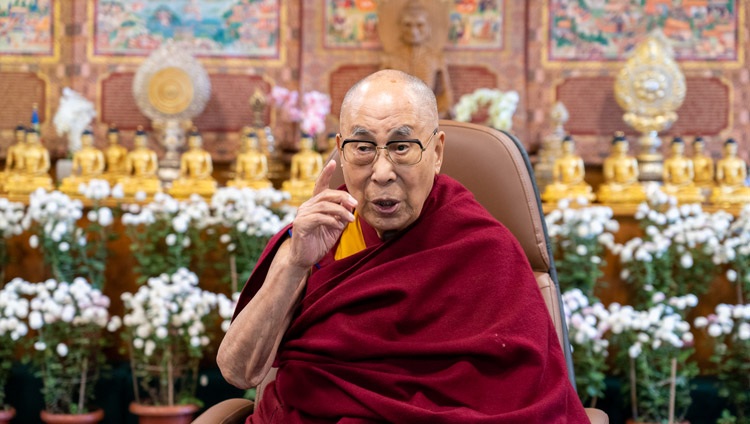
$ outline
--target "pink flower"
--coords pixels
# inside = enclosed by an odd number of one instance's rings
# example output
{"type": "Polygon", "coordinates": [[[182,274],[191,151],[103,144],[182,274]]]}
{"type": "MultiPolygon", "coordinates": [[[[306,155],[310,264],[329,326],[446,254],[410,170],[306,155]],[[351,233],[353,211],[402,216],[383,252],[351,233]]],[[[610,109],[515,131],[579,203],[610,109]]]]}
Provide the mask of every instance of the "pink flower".
{"type": "Polygon", "coordinates": [[[281,109],[284,119],[291,122],[300,122],[300,129],[304,132],[311,135],[315,135],[325,131],[326,116],[330,113],[331,103],[330,97],[326,94],[316,91],[311,91],[304,94],[302,100],[302,108],[298,107],[299,95],[297,91],[291,91],[282,87],[272,87],[271,96],[275,105],[281,109]]]}
{"type": "Polygon", "coordinates": [[[272,88],[271,96],[276,106],[278,106],[286,116],[286,119],[292,122],[296,122],[300,120],[301,116],[301,112],[297,106],[298,100],[298,91],[291,91],[285,88],[276,86],[272,88]]]}

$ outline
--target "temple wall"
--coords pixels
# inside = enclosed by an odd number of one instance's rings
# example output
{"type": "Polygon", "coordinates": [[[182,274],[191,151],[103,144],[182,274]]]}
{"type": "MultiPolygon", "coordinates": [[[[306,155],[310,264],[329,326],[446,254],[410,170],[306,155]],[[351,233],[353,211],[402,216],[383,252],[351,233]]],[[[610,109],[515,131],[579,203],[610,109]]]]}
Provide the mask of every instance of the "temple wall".
{"type": "MultiPolygon", "coordinates": [[[[554,40],[551,35],[571,7],[559,0],[479,2],[502,13],[501,43],[495,48],[448,46],[445,51],[455,102],[462,95],[481,87],[518,91],[521,98],[513,120],[513,129],[532,154],[539,148],[541,138],[551,129],[547,113],[554,101],[561,100],[571,113],[566,128],[578,139],[578,149],[588,164],[598,165],[607,154],[612,131],[623,130],[634,138],[636,134],[622,122],[622,111],[615,101],[613,91],[614,78],[624,63],[623,59],[592,60],[553,58],[554,40]]],[[[217,163],[230,163],[238,146],[237,131],[252,119],[248,99],[257,87],[267,93],[275,85],[303,92],[316,90],[331,94],[333,103],[326,132],[337,132],[339,103],[350,83],[377,69],[382,49],[377,45],[360,47],[330,45],[326,40],[329,15],[326,8],[332,0],[280,0],[280,19],[279,52],[277,57],[233,60],[199,59],[210,75],[212,96],[203,114],[193,121],[204,134],[205,145],[217,163]]],[[[0,55],[0,92],[5,100],[0,105],[0,157],[4,157],[7,147],[12,141],[12,130],[18,122],[28,122],[32,103],[39,103],[44,141],[55,159],[66,155],[65,140],[56,134],[52,121],[63,87],[69,86],[95,102],[98,113],[94,126],[98,145],[103,146],[107,124],[116,123],[122,130],[123,145],[132,147],[132,133],[139,124],[150,128],[149,120],[138,110],[132,97],[131,84],[135,71],[145,58],[94,54],[94,0],[50,0],[54,8],[54,51],[44,55],[0,55]]],[[[747,160],[750,147],[750,112],[746,106],[750,97],[750,73],[744,62],[748,54],[748,6],[737,0],[735,38],[728,43],[736,48],[732,56],[717,50],[717,57],[703,56],[697,60],[679,60],[687,79],[687,98],[678,112],[680,117],[672,129],[661,134],[664,141],[676,134],[707,137],[709,150],[716,156],[720,155],[720,144],[728,137],[734,137],[740,145],[740,156],[747,160]]],[[[269,111],[264,118],[282,139],[286,133],[275,113],[269,111]]],[[[627,2],[610,0],[606,3],[616,7],[627,2]]],[[[361,1],[358,6],[373,2],[361,1]]]]}

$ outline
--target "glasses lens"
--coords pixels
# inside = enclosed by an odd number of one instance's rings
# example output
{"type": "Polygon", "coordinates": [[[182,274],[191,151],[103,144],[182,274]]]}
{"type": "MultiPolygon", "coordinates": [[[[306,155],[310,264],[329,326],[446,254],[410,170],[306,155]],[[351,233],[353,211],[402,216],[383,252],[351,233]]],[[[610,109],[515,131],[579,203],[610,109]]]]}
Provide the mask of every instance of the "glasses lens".
{"type": "Polygon", "coordinates": [[[420,161],[422,151],[417,143],[412,141],[393,141],[388,144],[387,147],[388,154],[390,158],[394,163],[402,165],[413,165],[420,161]]]}
{"type": "Polygon", "coordinates": [[[376,147],[373,143],[367,142],[349,142],[343,145],[343,154],[345,160],[355,165],[366,165],[372,162],[376,155],[376,147]]]}

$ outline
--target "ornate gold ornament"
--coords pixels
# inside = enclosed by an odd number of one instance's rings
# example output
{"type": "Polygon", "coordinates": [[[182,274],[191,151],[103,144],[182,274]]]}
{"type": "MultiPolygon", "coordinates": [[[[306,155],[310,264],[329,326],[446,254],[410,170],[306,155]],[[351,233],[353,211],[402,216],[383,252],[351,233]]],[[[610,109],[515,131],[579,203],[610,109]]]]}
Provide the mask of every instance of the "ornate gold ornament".
{"type": "Polygon", "coordinates": [[[676,111],[683,103],[686,92],[685,78],[674,58],[674,53],[669,41],[660,30],[656,30],[636,47],[632,56],[618,74],[614,87],[616,100],[625,113],[622,118],[628,125],[642,133],[638,140],[640,148],[638,159],[641,180],[656,181],[661,180],[663,155],[658,151],[661,143],[657,133],[669,129],[678,117],[676,111]]]}
{"type": "Polygon", "coordinates": [[[171,67],[160,70],[153,75],[150,81],[148,89],[148,99],[150,104],[154,106],[157,110],[170,114],[177,114],[184,111],[192,102],[194,95],[193,86],[190,80],[190,76],[182,70],[178,68],[171,67]]]}
{"type": "Polygon", "coordinates": [[[211,91],[210,79],[207,72],[200,62],[196,60],[185,46],[177,44],[172,40],[168,40],[158,49],[154,51],[138,68],[133,81],[133,92],[137,106],[152,121],[154,128],[160,131],[159,141],[167,150],[159,165],[159,178],[168,185],[179,176],[180,151],[185,143],[185,130],[192,128],[192,119],[202,112],[210,97],[211,91]]]}

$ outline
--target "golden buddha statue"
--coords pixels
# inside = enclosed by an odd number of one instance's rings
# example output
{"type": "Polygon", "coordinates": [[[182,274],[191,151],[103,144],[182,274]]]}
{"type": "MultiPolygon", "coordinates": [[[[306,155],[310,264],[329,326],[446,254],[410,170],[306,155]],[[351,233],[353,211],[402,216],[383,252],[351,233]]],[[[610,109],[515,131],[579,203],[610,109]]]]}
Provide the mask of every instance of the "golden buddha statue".
{"type": "Polygon", "coordinates": [[[716,169],[716,179],[718,187],[714,188],[710,199],[712,203],[721,205],[747,203],[750,202],[750,187],[746,187],[747,170],[747,166],[745,162],[737,156],[737,143],[731,138],[724,143],[724,156],[717,162],[716,169]]]}
{"type": "Polygon", "coordinates": [[[148,147],[148,137],[142,126],[139,126],[136,132],[134,142],[134,149],[126,154],[125,161],[125,172],[126,176],[120,178],[118,181],[122,186],[124,195],[128,197],[135,197],[140,191],[146,195],[152,195],[161,191],[161,182],[158,177],[158,158],[156,152],[148,147]]]}
{"type": "Polygon", "coordinates": [[[313,140],[311,136],[303,134],[300,143],[300,151],[293,155],[291,164],[290,179],[282,183],[282,190],[290,193],[291,197],[290,204],[297,205],[301,204],[312,196],[314,190],[315,182],[323,167],[323,159],[321,155],[313,150],[313,140]]]}
{"type": "Polygon", "coordinates": [[[236,175],[234,179],[227,182],[227,186],[241,188],[263,189],[272,187],[271,181],[267,178],[268,172],[268,164],[266,155],[260,151],[259,140],[255,132],[249,131],[244,134],[241,143],[241,151],[236,160],[236,175]]]}
{"type": "Polygon", "coordinates": [[[693,163],[691,159],[687,158],[684,154],[685,147],[682,138],[678,136],[673,138],[671,145],[671,156],[666,159],[663,164],[663,191],[668,194],[677,198],[679,203],[700,203],[705,199],[700,189],[693,183],[694,174],[693,163]]]}
{"type": "Polygon", "coordinates": [[[22,148],[17,151],[15,158],[17,171],[9,175],[6,186],[6,191],[11,194],[24,195],[29,194],[39,187],[49,191],[53,190],[53,182],[51,177],[48,173],[50,166],[50,160],[49,151],[43,146],[39,137],[39,133],[35,129],[27,128],[25,135],[25,141],[22,148]]]}
{"type": "Polygon", "coordinates": [[[696,137],[692,145],[693,147],[693,154],[692,158],[694,171],[694,183],[699,187],[703,189],[710,189],[715,185],[714,178],[714,162],[712,158],[705,153],[705,140],[701,137],[696,137]]]}
{"type": "Polygon", "coordinates": [[[104,154],[106,161],[106,169],[103,176],[106,179],[113,185],[128,174],[126,159],[128,152],[127,148],[121,145],[119,139],[119,131],[113,123],[109,128],[107,134],[107,139],[108,145],[104,150],[104,154]]]}
{"type": "Polygon", "coordinates": [[[5,167],[4,171],[0,176],[0,191],[4,191],[6,183],[10,176],[17,173],[22,172],[23,164],[22,154],[25,148],[26,128],[20,123],[16,128],[14,133],[15,137],[15,142],[9,146],[6,155],[5,167]]]}
{"type": "Polygon", "coordinates": [[[593,201],[595,197],[590,186],[584,181],[585,171],[583,159],[575,153],[575,143],[570,135],[564,137],[561,144],[562,154],[560,157],[556,158],[553,164],[553,182],[546,186],[542,198],[546,202],[556,202],[562,199],[571,199],[584,198],[589,201],[593,201]]]}
{"type": "Polygon", "coordinates": [[[639,172],[637,160],[628,154],[629,144],[623,133],[618,131],[615,135],[612,144],[612,152],[605,160],[603,164],[604,183],[599,188],[597,195],[600,202],[605,203],[640,203],[646,199],[646,195],[644,187],[638,181],[639,172]]]}
{"type": "Polygon", "coordinates": [[[81,136],[81,149],[74,153],[72,161],[72,174],[62,180],[60,191],[70,195],[75,195],[79,193],[79,185],[88,183],[91,179],[100,178],[105,168],[105,161],[103,152],[94,146],[94,139],[93,132],[87,128],[81,136]]]}
{"type": "Polygon", "coordinates": [[[202,148],[202,136],[194,126],[188,136],[188,142],[189,150],[181,155],[180,162],[180,173],[178,178],[174,180],[169,192],[173,196],[177,198],[186,198],[193,194],[198,194],[204,196],[212,196],[216,190],[217,186],[216,180],[212,177],[213,167],[212,158],[209,152],[202,148]]]}

